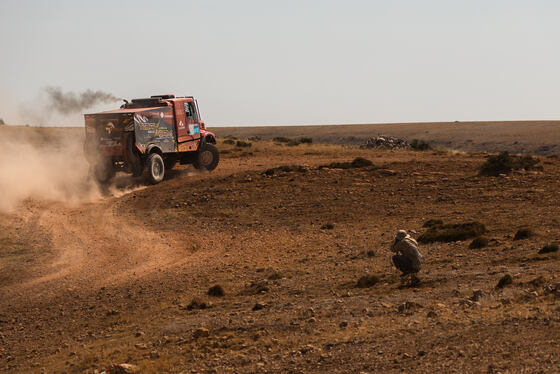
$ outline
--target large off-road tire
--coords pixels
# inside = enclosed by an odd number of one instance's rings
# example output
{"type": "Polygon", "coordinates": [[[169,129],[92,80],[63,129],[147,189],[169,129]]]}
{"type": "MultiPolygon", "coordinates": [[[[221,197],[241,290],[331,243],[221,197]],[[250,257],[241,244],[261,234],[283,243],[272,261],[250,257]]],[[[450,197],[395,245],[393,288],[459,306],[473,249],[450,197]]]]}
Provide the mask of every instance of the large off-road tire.
{"type": "Polygon", "coordinates": [[[106,184],[110,182],[115,175],[116,171],[110,158],[109,159],[101,160],[96,163],[91,167],[92,171],[91,173],[97,182],[101,184],[106,184]]]}
{"type": "Polygon", "coordinates": [[[211,144],[205,142],[201,144],[195,156],[195,159],[193,163],[194,167],[198,169],[202,169],[210,171],[214,170],[217,166],[219,162],[219,153],[217,147],[211,144]]]}
{"type": "Polygon", "coordinates": [[[146,160],[144,170],[144,176],[147,182],[153,184],[158,184],[163,180],[165,172],[165,164],[162,157],[156,153],[151,153],[146,160]]]}

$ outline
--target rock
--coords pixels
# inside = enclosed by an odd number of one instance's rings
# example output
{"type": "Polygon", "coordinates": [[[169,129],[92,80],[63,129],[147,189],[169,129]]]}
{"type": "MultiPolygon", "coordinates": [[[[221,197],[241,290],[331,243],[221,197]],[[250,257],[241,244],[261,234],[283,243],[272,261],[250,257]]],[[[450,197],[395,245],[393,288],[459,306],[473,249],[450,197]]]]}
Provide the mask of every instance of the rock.
{"type": "Polygon", "coordinates": [[[504,287],[512,284],[513,283],[513,279],[511,275],[510,274],[506,274],[501,278],[496,286],[496,288],[504,288],[504,287]]]}
{"type": "Polygon", "coordinates": [[[379,282],[380,280],[379,276],[375,275],[365,275],[358,279],[358,280],[356,284],[356,287],[361,288],[367,288],[371,287],[379,282]]]}
{"type": "Polygon", "coordinates": [[[267,305],[267,304],[259,302],[258,302],[253,306],[252,310],[255,311],[261,310],[265,308],[267,305]]]}
{"type": "Polygon", "coordinates": [[[198,309],[203,310],[201,309],[206,309],[210,306],[209,303],[197,297],[196,297],[191,300],[191,302],[185,307],[181,309],[193,310],[198,309]]]}
{"type": "Polygon", "coordinates": [[[209,289],[207,293],[210,296],[218,297],[222,297],[225,296],[225,292],[223,288],[219,285],[215,285],[210,288],[209,289]]]}
{"type": "Polygon", "coordinates": [[[304,347],[300,349],[300,353],[303,354],[304,354],[315,351],[315,347],[312,345],[309,344],[304,347]]]}
{"type": "Polygon", "coordinates": [[[398,311],[401,313],[412,313],[418,309],[423,307],[422,305],[415,302],[407,301],[406,302],[398,306],[398,311]]]}
{"type": "Polygon", "coordinates": [[[393,176],[397,175],[397,172],[393,170],[389,169],[382,169],[384,170],[379,170],[379,174],[386,176],[393,176]]]}
{"type": "Polygon", "coordinates": [[[409,148],[409,145],[406,139],[388,136],[380,135],[376,137],[372,137],[367,140],[365,144],[361,145],[360,148],[367,149],[375,148],[388,149],[400,149],[409,148]]]}
{"type": "Polygon", "coordinates": [[[437,318],[438,316],[438,314],[434,311],[430,311],[427,313],[427,317],[430,318],[437,318]]]}
{"type": "Polygon", "coordinates": [[[155,350],[150,352],[150,359],[156,359],[160,357],[159,352],[155,350]]]}
{"type": "Polygon", "coordinates": [[[484,292],[481,290],[474,290],[473,293],[473,295],[468,299],[474,302],[476,302],[480,300],[484,295],[484,292]]]}
{"type": "Polygon", "coordinates": [[[340,321],[339,327],[342,328],[346,328],[348,326],[348,322],[346,321],[342,321],[341,323],[340,321]]]}
{"type": "Polygon", "coordinates": [[[210,333],[208,329],[204,328],[199,328],[195,330],[193,334],[193,338],[196,339],[203,337],[208,337],[210,333]]]}
{"type": "Polygon", "coordinates": [[[559,250],[559,245],[555,243],[544,246],[540,251],[539,249],[538,254],[544,254],[558,252],[559,250]]]}
{"type": "Polygon", "coordinates": [[[147,350],[148,348],[146,344],[142,343],[137,343],[133,346],[135,346],[135,348],[142,350],[147,350]]]}
{"type": "Polygon", "coordinates": [[[138,373],[139,371],[139,367],[135,365],[131,364],[121,363],[123,364],[113,364],[110,368],[105,371],[106,373],[115,374],[123,374],[138,373]]]}
{"type": "Polygon", "coordinates": [[[311,317],[315,316],[315,310],[311,307],[307,309],[303,312],[304,319],[306,317],[311,317]]]}

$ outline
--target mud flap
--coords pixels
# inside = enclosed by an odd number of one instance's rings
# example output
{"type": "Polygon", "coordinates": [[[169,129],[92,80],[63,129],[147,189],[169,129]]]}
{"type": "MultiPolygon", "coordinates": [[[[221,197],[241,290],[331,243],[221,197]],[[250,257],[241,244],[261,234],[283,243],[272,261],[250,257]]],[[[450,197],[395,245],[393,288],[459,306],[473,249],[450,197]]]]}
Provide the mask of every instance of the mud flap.
{"type": "Polygon", "coordinates": [[[135,138],[134,133],[130,132],[132,133],[127,134],[126,145],[126,160],[129,168],[133,175],[133,176],[138,177],[142,175],[143,169],[143,165],[142,160],[136,149],[135,144],[135,138]]]}

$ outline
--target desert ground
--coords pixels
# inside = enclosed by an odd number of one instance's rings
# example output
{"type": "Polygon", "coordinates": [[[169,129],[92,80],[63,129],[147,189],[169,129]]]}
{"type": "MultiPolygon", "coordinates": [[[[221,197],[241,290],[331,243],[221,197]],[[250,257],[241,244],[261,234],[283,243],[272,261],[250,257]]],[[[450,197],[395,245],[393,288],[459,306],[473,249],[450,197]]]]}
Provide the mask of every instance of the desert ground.
{"type": "MultiPolygon", "coordinates": [[[[188,166],[177,166],[160,185],[150,186],[125,175],[118,175],[112,187],[98,188],[79,178],[63,179],[65,175],[81,175],[80,163],[57,176],[61,183],[51,186],[43,179],[25,178],[27,184],[41,179],[40,189],[16,186],[30,194],[0,191],[1,198],[15,197],[0,215],[0,371],[11,373],[100,373],[116,364],[130,364],[143,373],[453,373],[556,373],[560,366],[560,252],[538,253],[544,246],[560,242],[560,161],[555,154],[560,135],[555,122],[522,124],[441,124],[379,125],[334,127],[216,128],[221,160],[216,171],[201,173],[188,166]],[[469,249],[472,239],[419,244],[424,258],[419,284],[404,284],[392,263],[389,248],[397,229],[407,229],[417,238],[429,230],[424,224],[431,219],[455,225],[476,221],[486,226],[487,247],[469,249]],[[539,168],[494,176],[478,175],[489,151],[535,152],[539,168]],[[360,140],[379,133],[429,140],[437,149],[427,151],[359,149],[360,140]],[[313,143],[294,146],[270,140],[278,136],[313,138],[313,143]],[[527,228],[528,238],[514,238],[520,228],[527,228]],[[349,164],[360,157],[373,163],[349,164]],[[228,134],[250,144],[241,147],[228,134]]],[[[81,159],[79,147],[67,148],[67,142],[80,144],[84,129],[47,129],[1,126],[0,137],[13,143],[22,141],[40,154],[72,150],[71,157],[81,159]]],[[[24,158],[23,152],[11,162],[24,158]]]]}
{"type": "Polygon", "coordinates": [[[343,145],[361,145],[370,137],[380,135],[386,135],[427,141],[435,147],[460,150],[468,152],[496,152],[507,151],[513,153],[528,153],[542,155],[560,155],[560,121],[510,121],[470,122],[457,121],[451,122],[372,124],[348,125],[296,126],[262,127],[217,127],[213,129],[220,136],[230,135],[241,138],[256,136],[271,140],[275,137],[287,137],[296,139],[300,137],[312,137],[316,142],[343,145]]]}

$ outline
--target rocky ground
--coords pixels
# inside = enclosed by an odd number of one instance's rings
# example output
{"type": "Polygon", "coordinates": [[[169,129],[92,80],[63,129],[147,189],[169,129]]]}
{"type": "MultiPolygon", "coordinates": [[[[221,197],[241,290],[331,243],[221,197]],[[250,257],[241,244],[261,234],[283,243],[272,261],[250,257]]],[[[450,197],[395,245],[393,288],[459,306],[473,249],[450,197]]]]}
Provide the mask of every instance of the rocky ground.
{"type": "Polygon", "coordinates": [[[96,373],[107,369],[113,364],[128,363],[145,373],[324,372],[419,372],[481,372],[486,373],[557,372],[560,365],[560,253],[537,254],[542,247],[560,240],[559,214],[560,210],[560,161],[552,156],[539,158],[543,171],[522,171],[496,177],[478,176],[478,167],[485,161],[485,155],[438,151],[415,152],[407,150],[386,151],[311,144],[294,146],[254,140],[250,147],[219,143],[223,159],[215,172],[198,174],[189,167],[178,167],[161,185],[146,187],[126,177],[118,177],[115,186],[101,198],[77,204],[27,199],[17,210],[0,215],[0,372],[37,372],[96,373]],[[440,219],[446,223],[483,222],[487,229],[488,246],[469,250],[470,240],[420,245],[425,261],[418,286],[404,287],[390,260],[389,246],[397,229],[409,229],[416,238],[427,230],[423,225],[428,219],[440,219]],[[360,156],[374,164],[358,168],[320,167],[335,162],[350,162],[360,156]],[[526,226],[532,231],[528,238],[513,240],[518,228],[526,226]],[[511,275],[511,284],[495,287],[505,275],[511,275]],[[369,275],[371,281],[358,287],[359,278],[369,275]]]}

